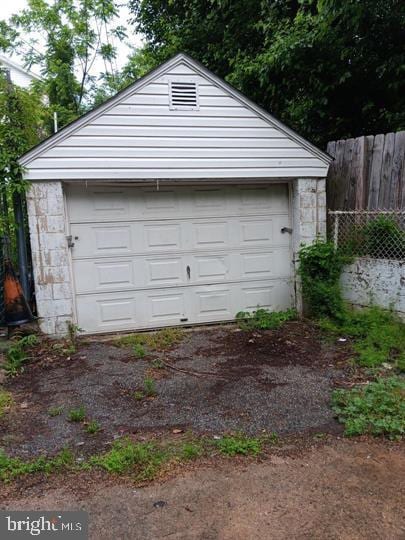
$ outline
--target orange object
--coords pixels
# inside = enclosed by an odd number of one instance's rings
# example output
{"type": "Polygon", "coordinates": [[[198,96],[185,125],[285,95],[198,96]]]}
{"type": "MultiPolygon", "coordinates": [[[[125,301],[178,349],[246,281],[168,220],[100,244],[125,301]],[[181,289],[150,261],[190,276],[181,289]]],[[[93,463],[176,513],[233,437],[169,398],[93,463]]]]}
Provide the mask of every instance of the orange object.
{"type": "Polygon", "coordinates": [[[19,281],[16,275],[10,260],[5,260],[4,279],[4,318],[7,326],[17,326],[32,321],[33,317],[29,306],[25,298],[19,281]]]}

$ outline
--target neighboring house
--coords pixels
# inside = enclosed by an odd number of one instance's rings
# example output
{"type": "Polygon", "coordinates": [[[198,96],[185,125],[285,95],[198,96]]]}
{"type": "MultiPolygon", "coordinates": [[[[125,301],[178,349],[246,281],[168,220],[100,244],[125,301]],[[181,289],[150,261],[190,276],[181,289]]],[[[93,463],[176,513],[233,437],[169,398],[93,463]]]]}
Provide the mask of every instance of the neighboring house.
{"type": "Polygon", "coordinates": [[[25,154],[20,160],[32,185],[28,195],[28,208],[37,303],[42,331],[51,334],[64,334],[71,321],[88,333],[129,330],[232,320],[237,312],[262,307],[277,311],[301,304],[295,286],[295,262],[299,246],[325,234],[326,224],[325,178],[331,158],[302,138],[187,55],[179,54],[103,104],[66,127],[25,154]]]}
{"type": "Polygon", "coordinates": [[[16,85],[27,89],[34,80],[41,80],[41,77],[30,71],[24,68],[14,61],[7,57],[0,53],[0,70],[7,73],[12,83],[16,85]]]}

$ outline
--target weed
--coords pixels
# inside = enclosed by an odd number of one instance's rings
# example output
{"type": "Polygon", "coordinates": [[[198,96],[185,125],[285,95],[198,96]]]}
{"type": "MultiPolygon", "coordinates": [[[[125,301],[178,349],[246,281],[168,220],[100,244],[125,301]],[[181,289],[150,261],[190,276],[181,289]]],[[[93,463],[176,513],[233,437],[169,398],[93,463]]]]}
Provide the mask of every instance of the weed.
{"type": "Polygon", "coordinates": [[[15,342],[7,349],[6,354],[6,361],[3,366],[4,369],[9,376],[14,376],[21,372],[23,368],[23,363],[28,360],[28,350],[32,347],[38,344],[39,341],[36,335],[29,335],[22,338],[15,342]]]}
{"type": "Polygon", "coordinates": [[[405,371],[405,324],[391,311],[375,306],[359,310],[346,310],[342,319],[338,322],[326,319],[320,321],[320,325],[323,330],[334,335],[344,335],[354,339],[353,349],[358,354],[357,361],[360,365],[368,367],[377,367],[386,362],[391,362],[399,371],[405,371]]]}
{"type": "Polygon", "coordinates": [[[44,456],[29,461],[25,461],[17,457],[8,457],[0,448],[0,479],[4,482],[8,482],[15,478],[28,474],[39,472],[42,472],[48,474],[63,469],[72,467],[74,463],[74,459],[72,453],[68,450],[64,450],[52,458],[48,458],[44,456]]]}
{"type": "Polygon", "coordinates": [[[141,391],[135,391],[133,395],[134,399],[138,401],[141,401],[145,396],[143,392],[141,391]]]}
{"type": "Polygon", "coordinates": [[[155,332],[141,333],[130,334],[130,335],[121,337],[114,341],[114,344],[121,347],[129,347],[137,345],[141,345],[147,349],[152,351],[155,350],[163,351],[180,342],[184,336],[184,330],[177,328],[166,328],[155,332]]]}
{"type": "Polygon", "coordinates": [[[151,363],[152,367],[155,369],[164,369],[164,362],[160,359],[154,359],[151,363]]]}
{"type": "Polygon", "coordinates": [[[69,411],[68,418],[70,422],[80,422],[84,421],[86,414],[85,409],[82,405],[76,409],[72,409],[69,411]]]}
{"type": "Polygon", "coordinates": [[[401,377],[391,377],[389,378],[380,378],[364,387],[355,388],[351,390],[336,390],[332,397],[333,408],[339,419],[345,426],[345,434],[349,436],[364,434],[383,435],[398,439],[403,436],[405,429],[405,379],[401,377]]]}
{"type": "Polygon", "coordinates": [[[77,325],[69,321],[68,326],[68,338],[70,343],[70,347],[69,348],[71,349],[72,353],[76,351],[77,345],[77,341],[78,333],[83,330],[77,325]]]}
{"type": "Polygon", "coordinates": [[[257,438],[251,438],[241,435],[237,435],[235,436],[226,436],[216,441],[216,445],[223,454],[230,456],[234,456],[238,454],[243,455],[255,455],[259,454],[261,450],[264,442],[257,438]]]}
{"type": "Polygon", "coordinates": [[[13,405],[14,401],[10,392],[0,389],[0,418],[9,410],[12,405],[13,405]]]}
{"type": "Polygon", "coordinates": [[[138,343],[135,343],[132,348],[134,356],[139,359],[144,357],[146,355],[146,351],[144,346],[142,344],[138,343]]]}
{"type": "Polygon", "coordinates": [[[287,310],[283,312],[271,312],[265,309],[259,309],[251,313],[244,311],[238,312],[236,316],[236,320],[239,326],[242,330],[249,331],[258,330],[277,329],[284,323],[297,317],[296,311],[292,309],[287,310]]]}
{"type": "Polygon", "coordinates": [[[54,407],[50,407],[48,410],[48,415],[51,417],[55,417],[61,415],[63,411],[63,406],[56,406],[54,407]]]}
{"type": "Polygon", "coordinates": [[[203,453],[204,449],[202,445],[197,443],[198,442],[184,442],[180,449],[180,454],[181,458],[188,460],[196,459],[198,457],[203,453]]]}
{"type": "Polygon", "coordinates": [[[109,472],[120,474],[134,472],[137,479],[142,480],[150,479],[154,477],[165,460],[168,460],[168,454],[153,443],[134,443],[127,439],[114,442],[112,449],[104,454],[91,458],[90,463],[101,467],[109,472]]]}
{"type": "Polygon", "coordinates": [[[87,424],[85,429],[88,434],[94,434],[98,433],[101,429],[101,427],[97,421],[93,420],[94,421],[91,421],[87,424]]]}
{"type": "Polygon", "coordinates": [[[147,396],[151,397],[156,395],[157,394],[155,382],[153,378],[147,377],[144,380],[144,391],[146,395],[147,396]]]}

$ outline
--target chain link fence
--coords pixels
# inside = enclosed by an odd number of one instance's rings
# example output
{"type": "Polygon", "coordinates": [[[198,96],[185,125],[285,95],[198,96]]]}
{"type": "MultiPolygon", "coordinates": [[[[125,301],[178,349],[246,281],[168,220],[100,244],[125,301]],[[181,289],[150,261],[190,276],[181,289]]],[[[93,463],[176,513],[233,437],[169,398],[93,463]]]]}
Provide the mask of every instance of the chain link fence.
{"type": "Polygon", "coordinates": [[[360,210],[356,211],[328,211],[328,220],[329,237],[333,240],[334,244],[349,255],[379,259],[405,260],[405,211],[401,210],[386,211],[382,210],[368,211],[360,210]]]}

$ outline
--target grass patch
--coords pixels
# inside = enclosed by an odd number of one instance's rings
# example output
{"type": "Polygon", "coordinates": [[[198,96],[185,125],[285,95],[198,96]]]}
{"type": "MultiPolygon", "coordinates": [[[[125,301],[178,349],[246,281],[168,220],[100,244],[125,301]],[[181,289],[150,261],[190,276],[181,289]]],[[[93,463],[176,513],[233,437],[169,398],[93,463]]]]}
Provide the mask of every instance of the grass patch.
{"type": "Polygon", "coordinates": [[[39,343],[39,339],[36,335],[32,334],[19,339],[10,345],[6,352],[6,361],[3,366],[4,369],[8,376],[17,376],[23,369],[23,365],[29,358],[28,354],[30,349],[39,343]]]}
{"type": "Polygon", "coordinates": [[[389,362],[400,371],[405,372],[405,324],[391,311],[374,306],[359,310],[347,310],[340,322],[325,319],[320,321],[320,325],[323,330],[334,335],[351,337],[354,341],[353,348],[357,355],[357,361],[360,365],[373,368],[389,362]]]}
{"type": "Polygon", "coordinates": [[[151,397],[156,395],[157,393],[155,381],[154,379],[150,377],[146,377],[144,380],[144,392],[146,396],[151,397]]]}
{"type": "Polygon", "coordinates": [[[234,436],[226,436],[216,441],[216,445],[221,453],[229,456],[242,455],[258,455],[261,451],[263,447],[264,441],[258,438],[250,438],[243,435],[238,435],[234,436]]]}
{"type": "Polygon", "coordinates": [[[166,463],[173,457],[171,452],[160,447],[153,443],[134,443],[129,440],[116,441],[111,450],[106,453],[99,456],[95,456],[90,459],[90,464],[94,466],[98,466],[111,473],[120,474],[132,473],[137,481],[151,480],[156,477],[162,466],[166,463]]]}
{"type": "Polygon", "coordinates": [[[73,409],[69,410],[68,419],[71,422],[81,422],[85,420],[86,414],[85,408],[82,406],[79,407],[75,409],[73,409]]]}
{"type": "Polygon", "coordinates": [[[0,389],[0,418],[9,410],[12,405],[13,405],[14,401],[10,392],[0,389]]]}
{"type": "MultiPolygon", "coordinates": [[[[42,456],[32,460],[10,457],[0,450],[0,481],[7,482],[24,475],[41,472],[50,473],[66,470],[90,470],[94,468],[100,468],[112,474],[121,475],[130,475],[135,482],[144,482],[152,480],[160,475],[167,468],[171,465],[189,461],[205,455],[217,455],[217,450],[228,456],[243,455],[257,455],[263,448],[266,441],[274,441],[273,437],[256,439],[245,437],[241,435],[224,437],[220,440],[213,441],[204,437],[195,440],[191,435],[187,437],[169,441],[135,442],[128,438],[124,438],[114,442],[110,450],[90,457],[81,462],[77,463],[72,452],[65,450],[53,457],[42,456]]],[[[87,426],[86,431],[89,426],[98,423],[90,422],[87,426]]]]}
{"type": "Polygon", "coordinates": [[[165,366],[163,361],[160,359],[154,359],[151,363],[152,368],[157,369],[164,369],[165,366]]]}
{"type": "Polygon", "coordinates": [[[145,396],[143,392],[141,391],[135,391],[133,395],[134,399],[138,401],[141,401],[145,396]]]}
{"type": "Polygon", "coordinates": [[[135,357],[139,359],[145,357],[146,353],[145,347],[141,344],[139,343],[137,343],[133,345],[132,350],[135,357]]]}
{"type": "Polygon", "coordinates": [[[50,407],[48,410],[48,414],[50,417],[54,417],[59,416],[63,413],[63,406],[56,406],[54,407],[50,407]]]}
{"type": "Polygon", "coordinates": [[[101,426],[100,425],[97,421],[93,420],[94,421],[91,421],[86,425],[85,430],[87,433],[92,435],[97,433],[101,430],[101,426]]]}
{"type": "Polygon", "coordinates": [[[277,329],[284,323],[297,317],[297,314],[295,310],[291,309],[279,312],[271,312],[265,309],[259,309],[251,313],[244,311],[238,312],[236,315],[236,320],[239,327],[243,330],[247,331],[260,330],[277,329]]]}
{"type": "Polygon", "coordinates": [[[74,458],[72,453],[68,450],[63,450],[54,457],[50,458],[42,456],[33,460],[25,461],[20,458],[12,457],[7,456],[1,449],[0,451],[0,479],[4,482],[8,482],[16,478],[29,474],[41,472],[48,474],[64,469],[72,467],[74,464],[74,458]]]}
{"type": "Polygon", "coordinates": [[[349,436],[365,434],[382,435],[396,439],[402,438],[405,430],[405,379],[399,375],[398,377],[380,378],[364,387],[360,387],[349,390],[335,390],[332,400],[333,408],[338,417],[339,421],[345,425],[345,434],[349,436]]]}
{"type": "Polygon", "coordinates": [[[184,337],[184,330],[177,328],[165,328],[155,332],[136,333],[120,337],[114,340],[114,344],[120,347],[134,347],[139,344],[147,350],[154,351],[163,351],[180,342],[184,337]]]}

